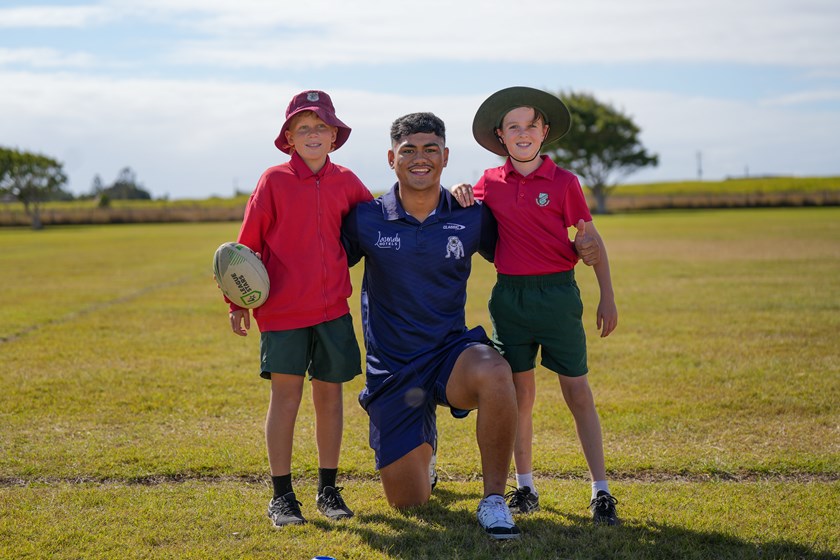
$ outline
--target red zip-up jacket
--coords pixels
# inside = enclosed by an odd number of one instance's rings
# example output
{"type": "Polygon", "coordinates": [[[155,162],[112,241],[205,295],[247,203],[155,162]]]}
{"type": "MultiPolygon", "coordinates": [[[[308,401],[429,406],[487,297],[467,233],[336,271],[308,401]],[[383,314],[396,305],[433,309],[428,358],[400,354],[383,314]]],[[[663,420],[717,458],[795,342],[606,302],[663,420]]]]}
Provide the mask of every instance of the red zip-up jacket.
{"type": "MultiPolygon", "coordinates": [[[[264,172],[249,200],[237,241],[260,253],[267,270],[270,284],[269,298],[252,312],[261,332],[308,327],[338,318],[350,312],[347,300],[352,291],[346,255],[340,240],[340,230],[343,217],[359,202],[373,200],[370,192],[351,170],[332,163],[328,157],[324,166],[317,174],[312,172],[300,156],[294,152],[289,162],[270,168],[264,172]]],[[[242,309],[231,303],[231,310],[242,309]]]]}

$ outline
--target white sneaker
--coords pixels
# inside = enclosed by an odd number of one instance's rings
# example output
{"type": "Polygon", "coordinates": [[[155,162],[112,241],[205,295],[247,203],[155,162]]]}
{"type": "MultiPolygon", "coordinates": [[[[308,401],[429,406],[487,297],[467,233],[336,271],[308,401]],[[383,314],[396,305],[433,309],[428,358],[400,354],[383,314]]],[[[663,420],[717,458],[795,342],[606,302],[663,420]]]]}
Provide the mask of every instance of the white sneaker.
{"type": "Polygon", "coordinates": [[[438,476],[436,470],[436,454],[433,454],[430,461],[429,468],[429,473],[431,488],[434,489],[438,481],[438,476]]]}
{"type": "Polygon", "coordinates": [[[436,463],[437,441],[437,437],[436,435],[432,446],[433,448],[433,453],[430,460],[429,471],[430,483],[433,491],[438,481],[438,475],[436,471],[436,463]]]}
{"type": "Polygon", "coordinates": [[[479,504],[477,512],[478,521],[480,525],[491,538],[498,539],[515,539],[520,537],[520,530],[515,524],[509,509],[502,496],[494,494],[483,499],[479,504]]]}

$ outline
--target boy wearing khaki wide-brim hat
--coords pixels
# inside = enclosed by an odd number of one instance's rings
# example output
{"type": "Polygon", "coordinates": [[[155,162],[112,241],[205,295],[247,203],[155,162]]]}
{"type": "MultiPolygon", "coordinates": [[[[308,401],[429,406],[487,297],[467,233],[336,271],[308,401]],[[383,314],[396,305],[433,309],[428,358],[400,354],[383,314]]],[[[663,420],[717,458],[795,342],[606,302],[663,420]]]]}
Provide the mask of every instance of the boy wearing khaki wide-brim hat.
{"type": "MultiPolygon", "coordinates": [[[[596,317],[601,337],[607,337],[616,327],[618,318],[606,249],[594,225],[577,177],[539,153],[544,145],[557,141],[571,129],[571,114],[558,97],[535,88],[516,86],[497,91],[483,102],[474,116],[473,133],[477,142],[489,151],[507,158],[503,166],[486,170],[474,188],[474,196],[490,208],[498,222],[499,236],[495,259],[498,278],[489,302],[494,339],[513,369],[519,412],[514,456],[518,487],[507,495],[512,512],[521,514],[539,510],[539,500],[532,473],[532,415],[535,398],[535,371],[537,351],[541,352],[541,365],[558,374],[564,398],[575,419],[576,429],[593,482],[590,506],[595,523],[617,524],[615,501],[608,489],[600,422],[588,380],[586,339],[582,321],[582,304],[573,269],[580,257],[593,266],[601,291],[596,317]],[[588,237],[595,240],[600,256],[579,255],[567,232],[572,225],[577,227],[576,242],[588,237]]],[[[469,187],[458,187],[454,192],[464,205],[471,200],[469,187]]]]}

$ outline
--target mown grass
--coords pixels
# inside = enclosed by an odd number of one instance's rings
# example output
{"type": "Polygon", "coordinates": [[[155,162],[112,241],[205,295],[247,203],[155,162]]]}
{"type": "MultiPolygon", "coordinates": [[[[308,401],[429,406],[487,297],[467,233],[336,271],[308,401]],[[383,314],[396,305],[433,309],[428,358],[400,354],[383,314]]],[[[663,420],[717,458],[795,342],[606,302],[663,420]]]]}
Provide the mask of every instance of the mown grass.
{"type": "Polygon", "coordinates": [[[621,185],[612,192],[616,194],[632,196],[647,195],[685,195],[710,193],[715,194],[732,194],[831,191],[840,190],[840,177],[755,177],[753,178],[735,178],[722,181],[693,181],[644,183],[621,185]]]}
{"type": "MultiPolygon", "coordinates": [[[[795,558],[840,556],[840,537],[832,519],[840,506],[838,310],[840,300],[840,208],[673,212],[595,217],[609,250],[620,313],[619,331],[604,340],[595,335],[596,284],[591,269],[578,268],[589,338],[591,379],[603,424],[608,467],[625,526],[610,533],[588,526],[586,469],[554,376],[540,369],[535,417],[535,467],[545,511],[521,522],[526,535],[521,543],[498,547],[479,534],[473,517],[480,490],[473,416],[460,423],[440,413],[439,487],[428,506],[403,515],[387,508],[373,469],[365,415],[354,399],[363,382],[359,377],[345,387],[345,429],[341,481],[357,518],[335,526],[317,518],[312,501],[316,463],[312,404],[305,398],[296,430],[294,475],[309,526],[272,532],[263,513],[269,495],[262,428],[268,385],[256,377],[258,333],[243,339],[233,336],[211,270],[212,251],[239,231],[236,223],[111,226],[0,230],[0,246],[9,283],[4,293],[0,335],[0,557],[90,558],[133,557],[307,558],[328,552],[339,558],[514,558],[795,558]]],[[[477,259],[467,304],[468,323],[487,325],[486,299],[493,281],[493,267],[477,259]]],[[[358,287],[361,266],[351,272],[358,287]]]]}
{"type": "Polygon", "coordinates": [[[621,484],[623,525],[612,528],[594,528],[579,505],[589,497],[578,481],[542,480],[542,510],[518,522],[525,534],[521,542],[493,543],[476,529],[474,509],[482,490],[479,482],[442,483],[427,506],[397,513],[386,504],[377,481],[355,481],[344,490],[347,500],[357,506],[357,517],[334,524],[318,517],[311,499],[316,487],[311,484],[298,485],[308,525],[272,530],[264,514],[266,485],[239,481],[208,482],[191,480],[181,484],[135,485],[62,484],[2,489],[0,505],[15,515],[0,517],[0,556],[7,558],[164,558],[207,559],[274,558],[307,560],[317,555],[329,555],[338,559],[379,560],[398,558],[440,559],[535,558],[606,558],[636,560],[666,558],[743,560],[762,559],[836,558],[837,544],[833,505],[820,485],[770,482],[732,483],[627,483],[621,484]],[[803,510],[809,515],[796,517],[803,510]]]}

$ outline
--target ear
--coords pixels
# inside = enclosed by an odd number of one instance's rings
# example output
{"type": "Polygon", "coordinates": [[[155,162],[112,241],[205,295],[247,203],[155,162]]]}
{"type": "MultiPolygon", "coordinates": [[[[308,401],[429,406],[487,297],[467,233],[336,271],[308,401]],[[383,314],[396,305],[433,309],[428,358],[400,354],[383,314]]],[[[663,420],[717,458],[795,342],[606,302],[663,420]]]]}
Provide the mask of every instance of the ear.
{"type": "Polygon", "coordinates": [[[448,163],[449,149],[448,147],[445,147],[443,153],[443,167],[446,167],[448,163]]]}
{"type": "Polygon", "coordinates": [[[337,137],[338,128],[333,126],[330,127],[332,132],[331,137],[331,144],[329,152],[331,153],[332,152],[336,150],[336,144],[335,144],[337,137]]]}
{"type": "Polygon", "coordinates": [[[392,169],[394,168],[395,159],[395,155],[393,150],[388,150],[387,157],[389,167],[392,169]]]}

